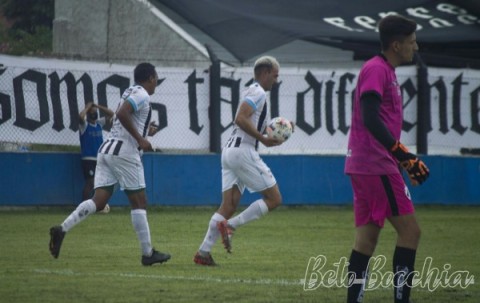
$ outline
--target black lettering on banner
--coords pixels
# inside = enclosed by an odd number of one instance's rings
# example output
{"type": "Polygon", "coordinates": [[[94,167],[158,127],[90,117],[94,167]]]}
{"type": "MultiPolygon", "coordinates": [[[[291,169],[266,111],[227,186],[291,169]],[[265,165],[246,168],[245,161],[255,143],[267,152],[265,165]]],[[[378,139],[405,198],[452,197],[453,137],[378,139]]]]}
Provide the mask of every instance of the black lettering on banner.
{"type": "Polygon", "coordinates": [[[231,126],[233,125],[235,117],[239,102],[239,97],[240,83],[241,79],[236,80],[222,77],[220,80],[220,87],[225,87],[230,89],[231,93],[231,101],[221,97],[220,95],[220,101],[223,102],[229,103],[231,107],[232,119],[230,123],[226,126],[224,126],[220,124],[221,130],[221,134],[231,126]]]}
{"type": "MultiPolygon", "coordinates": [[[[158,123],[157,127],[158,131],[159,131],[167,127],[168,125],[167,113],[167,109],[165,105],[163,104],[150,102],[152,103],[150,103],[152,110],[157,112],[157,117],[158,123]]],[[[163,79],[158,79],[157,83],[157,87],[161,85],[164,81],[167,78],[161,78],[163,79]]]]}
{"type": "Polygon", "coordinates": [[[188,97],[189,101],[188,104],[189,110],[190,126],[190,130],[199,135],[202,130],[204,126],[200,126],[199,124],[197,104],[198,104],[197,95],[196,85],[199,84],[204,83],[204,78],[196,78],[196,70],[194,70],[183,83],[187,83],[188,93],[188,97]]]}
{"type": "Polygon", "coordinates": [[[13,79],[14,92],[16,112],[16,118],[14,125],[27,130],[34,131],[49,121],[49,113],[46,89],[46,75],[37,71],[31,70],[29,69],[13,79]],[[27,117],[24,95],[23,84],[23,80],[33,82],[36,86],[36,95],[39,106],[40,121],[38,121],[27,117]]]}
{"type": "MultiPolygon", "coordinates": [[[[88,102],[92,102],[96,100],[94,100],[93,85],[93,81],[88,73],[84,73],[80,79],[75,82],[76,86],[81,82],[83,87],[84,102],[85,106],[88,102]]],[[[76,131],[78,130],[79,120],[78,122],[79,116],[77,98],[69,98],[68,101],[70,116],[71,118],[70,129],[76,131]]]]}
{"type": "MultiPolygon", "coordinates": [[[[430,86],[430,92],[431,90],[430,96],[432,96],[432,88],[435,88],[438,93],[439,115],[439,131],[443,134],[445,134],[449,132],[448,124],[447,107],[447,89],[442,77],[439,78],[439,79],[430,86]]],[[[432,127],[430,124],[428,129],[432,129],[432,127]]]]}
{"type": "Polygon", "coordinates": [[[0,125],[7,121],[11,119],[11,109],[10,96],[2,93],[0,93],[0,102],[1,112],[0,110],[1,116],[0,121],[0,125]]]}
{"type": "MultiPolygon", "coordinates": [[[[327,80],[325,85],[326,87],[325,101],[326,123],[326,127],[328,132],[332,135],[334,135],[335,131],[334,123],[333,118],[333,92],[335,84],[335,82],[331,80],[327,80]]],[[[332,77],[334,76],[335,72],[332,72],[332,77]]]]}
{"type": "Polygon", "coordinates": [[[70,72],[66,73],[64,77],[60,79],[57,72],[53,72],[48,76],[50,80],[50,95],[52,103],[53,119],[53,124],[52,128],[58,132],[64,129],[63,113],[61,100],[60,93],[60,88],[61,82],[65,82],[67,89],[67,99],[76,98],[76,89],[73,96],[72,95],[71,87],[74,87],[75,80],[73,76],[70,72]]]}
{"type": "Polygon", "coordinates": [[[156,111],[157,112],[157,116],[158,122],[159,123],[157,128],[158,130],[159,131],[167,127],[168,126],[167,113],[167,109],[165,105],[163,104],[157,103],[153,103],[153,102],[149,105],[151,105],[152,111],[156,111]]]}
{"type": "Polygon", "coordinates": [[[76,83],[77,85],[81,82],[83,87],[84,97],[85,102],[88,103],[88,102],[93,101],[94,96],[93,89],[93,82],[89,74],[88,73],[84,73],[76,83]]]}
{"type": "MultiPolygon", "coordinates": [[[[111,100],[118,87],[119,95],[130,86],[130,78],[112,74],[101,82],[93,83],[89,74],[85,73],[77,80],[71,71],[54,71],[50,74],[43,69],[23,69],[23,73],[15,77],[11,75],[7,78],[13,83],[13,90],[0,90],[0,126],[5,127],[7,121],[14,121],[13,126],[30,131],[34,131],[51,122],[55,133],[59,133],[66,129],[68,121],[65,105],[69,107],[70,123],[69,128],[73,131],[78,131],[78,112],[82,102],[96,101],[105,106],[115,107],[119,99],[111,100]],[[98,98],[95,100],[94,84],[96,85],[98,98]],[[53,103],[49,104],[48,93],[53,103]],[[47,84],[51,86],[47,92],[47,84]]],[[[311,136],[322,127],[323,118],[326,130],[332,137],[340,135],[339,131],[344,135],[348,134],[353,92],[353,85],[356,74],[345,73],[334,77],[335,73],[325,79],[308,71],[303,77],[307,85],[304,91],[296,91],[296,118],[296,126],[304,131],[307,136],[311,136]],[[325,106],[321,103],[325,96],[325,106]],[[321,91],[325,83],[325,92],[321,91]]],[[[439,125],[436,131],[444,135],[453,130],[458,138],[470,130],[475,134],[480,134],[480,86],[472,87],[473,81],[464,77],[461,69],[458,74],[448,74],[449,80],[445,80],[441,75],[432,77],[433,81],[429,85],[430,98],[421,102],[430,102],[435,110],[425,113],[426,131],[432,131],[432,119],[437,118],[439,125]],[[431,115],[438,108],[438,118],[431,115]]],[[[205,125],[200,125],[198,106],[205,101],[203,96],[197,96],[198,91],[205,82],[203,77],[197,77],[195,70],[184,73],[189,76],[183,81],[188,89],[189,129],[198,135],[203,131],[205,125]]],[[[232,120],[223,119],[225,126],[220,123],[218,130],[222,133],[232,125],[240,100],[240,80],[235,78],[220,78],[220,88],[223,93],[220,98],[225,110],[231,111],[232,120]]],[[[408,77],[400,86],[403,97],[403,109],[414,109],[415,101],[419,102],[416,83],[408,77]]],[[[271,88],[269,109],[271,117],[280,116],[280,89],[284,82],[279,82],[271,88]]],[[[158,120],[160,130],[168,126],[167,105],[151,102],[152,107],[158,120]]],[[[405,115],[413,120],[403,120],[402,131],[411,132],[418,124],[413,115],[405,115]]],[[[0,75],[6,77],[6,68],[0,68],[0,75]]],[[[250,79],[245,86],[249,86],[254,80],[250,79]]],[[[157,86],[163,82],[166,78],[160,79],[157,86]]],[[[303,76],[298,73],[296,80],[303,76]]]]}
{"type": "MultiPolygon", "coordinates": [[[[338,121],[339,125],[338,128],[342,133],[347,134],[348,132],[348,127],[346,121],[346,102],[345,100],[347,92],[346,89],[346,81],[352,82],[355,77],[355,75],[347,73],[340,77],[339,82],[339,90],[336,92],[338,96],[337,98],[338,102],[338,121]]],[[[325,84],[326,89],[325,96],[325,105],[326,127],[328,132],[332,135],[334,135],[336,131],[336,128],[334,124],[334,90],[336,83],[332,80],[328,80],[325,84]]],[[[336,72],[333,72],[331,76],[333,78],[336,72]]]]}
{"type": "MultiPolygon", "coordinates": [[[[102,81],[97,84],[97,92],[98,104],[103,106],[108,107],[107,92],[107,86],[112,86],[118,88],[119,98],[121,97],[123,93],[130,85],[130,80],[129,78],[114,74],[102,81]]],[[[110,131],[111,126],[107,125],[104,129],[110,131]]],[[[100,116],[104,117],[104,112],[100,111],[100,116]]],[[[119,99],[114,101],[119,102],[119,99]]]]}
{"type": "Polygon", "coordinates": [[[304,91],[297,94],[297,113],[296,126],[304,131],[309,135],[313,134],[317,130],[321,127],[321,111],[320,107],[321,100],[322,82],[318,82],[312,73],[308,71],[305,77],[306,82],[310,85],[309,88],[304,91]],[[306,110],[305,105],[305,95],[311,90],[313,90],[313,126],[306,121],[305,116],[306,112],[311,112],[310,110],[306,110]]]}
{"type": "MultiPolygon", "coordinates": [[[[167,127],[168,123],[167,116],[167,109],[165,105],[164,104],[156,103],[151,102],[150,104],[152,111],[156,111],[157,113],[157,119],[158,123],[157,127],[158,131],[159,131],[167,127]]],[[[158,87],[159,86],[163,83],[166,78],[161,78],[163,79],[158,79],[156,86],[158,87]]]]}
{"type": "MultiPolygon", "coordinates": [[[[355,75],[351,73],[344,73],[339,79],[339,88],[337,92],[338,96],[338,115],[339,125],[338,129],[345,135],[349,132],[349,126],[347,126],[347,119],[346,115],[347,111],[347,106],[346,97],[348,93],[347,89],[347,82],[352,83],[355,78],[355,75]]],[[[351,105],[352,98],[350,98],[350,109],[351,105]]],[[[353,96],[353,91],[352,94],[353,96]]]]}
{"type": "Polygon", "coordinates": [[[452,100],[453,102],[452,106],[453,114],[453,120],[452,129],[453,129],[458,133],[462,135],[464,134],[468,127],[464,127],[461,122],[461,86],[465,84],[465,85],[469,83],[467,82],[462,82],[463,74],[462,72],[452,83],[453,85],[453,96],[452,100]]]}
{"type": "MultiPolygon", "coordinates": [[[[403,109],[407,108],[412,102],[414,98],[417,94],[418,92],[410,78],[408,78],[404,83],[400,85],[401,90],[403,99],[407,96],[407,101],[402,105],[403,109]]],[[[413,122],[411,123],[403,119],[402,128],[404,131],[409,132],[416,124],[417,126],[417,122],[413,122]]],[[[428,100],[423,100],[422,102],[428,102],[428,100]]],[[[420,99],[419,101],[417,97],[417,102],[420,102],[420,99]]],[[[414,105],[413,103],[412,106],[414,105]]]]}
{"type": "Polygon", "coordinates": [[[89,102],[95,101],[94,99],[93,86],[93,82],[88,73],[84,73],[80,79],[75,82],[75,97],[71,98],[68,98],[68,102],[70,117],[70,124],[69,128],[75,132],[78,130],[79,122],[79,114],[77,98],[76,89],[79,83],[82,83],[83,88],[83,92],[84,106],[89,102]]]}
{"type": "MultiPolygon", "coordinates": [[[[7,121],[11,119],[11,113],[12,115],[11,109],[10,96],[2,93],[0,93],[0,105],[1,109],[0,111],[1,115],[0,120],[0,125],[7,121]]],[[[5,72],[7,68],[3,67],[4,68],[0,68],[0,75],[1,75],[5,72]]]]}
{"type": "Polygon", "coordinates": [[[120,98],[123,93],[130,85],[130,80],[129,78],[114,74],[108,77],[102,81],[97,84],[97,89],[98,103],[103,106],[108,107],[107,92],[107,86],[112,86],[118,88],[119,96],[120,98]]]}
{"type": "Polygon", "coordinates": [[[279,92],[280,86],[282,83],[282,81],[280,81],[273,85],[273,86],[270,93],[270,114],[272,118],[281,116],[280,115],[279,110],[279,92]]]}
{"type": "Polygon", "coordinates": [[[480,86],[478,86],[475,90],[470,93],[471,113],[471,122],[472,120],[471,130],[476,133],[480,133],[480,123],[479,119],[480,107],[479,100],[480,102],[480,86]]]}
{"type": "Polygon", "coordinates": [[[64,123],[60,88],[62,83],[65,82],[67,94],[67,100],[69,108],[70,122],[69,128],[73,131],[78,131],[79,117],[77,94],[77,85],[81,80],[83,84],[83,90],[86,102],[89,100],[93,100],[93,92],[91,80],[88,75],[84,74],[78,82],[76,81],[74,76],[71,72],[67,72],[61,80],[56,72],[49,74],[50,82],[50,93],[52,101],[53,115],[54,124],[52,128],[58,131],[64,130],[64,123]]]}

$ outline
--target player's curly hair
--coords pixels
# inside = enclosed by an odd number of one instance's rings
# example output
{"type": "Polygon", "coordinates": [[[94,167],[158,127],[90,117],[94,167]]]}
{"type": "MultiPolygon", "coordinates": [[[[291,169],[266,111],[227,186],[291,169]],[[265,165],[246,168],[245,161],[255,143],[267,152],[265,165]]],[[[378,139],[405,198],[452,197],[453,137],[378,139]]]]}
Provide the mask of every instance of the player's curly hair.
{"type": "Polygon", "coordinates": [[[134,70],[134,79],[135,83],[142,83],[149,80],[151,76],[152,77],[155,77],[156,71],[154,66],[150,63],[145,63],[145,62],[137,65],[134,70]]]}
{"type": "Polygon", "coordinates": [[[402,41],[408,36],[414,33],[417,27],[417,23],[413,20],[407,18],[401,15],[389,15],[379,20],[378,27],[380,35],[380,39],[382,51],[387,50],[392,42],[397,41],[402,41]]]}
{"type": "Polygon", "coordinates": [[[274,68],[280,69],[279,68],[280,66],[278,62],[274,57],[270,56],[262,56],[255,61],[254,66],[254,74],[257,75],[264,69],[266,69],[270,71],[274,68]]]}

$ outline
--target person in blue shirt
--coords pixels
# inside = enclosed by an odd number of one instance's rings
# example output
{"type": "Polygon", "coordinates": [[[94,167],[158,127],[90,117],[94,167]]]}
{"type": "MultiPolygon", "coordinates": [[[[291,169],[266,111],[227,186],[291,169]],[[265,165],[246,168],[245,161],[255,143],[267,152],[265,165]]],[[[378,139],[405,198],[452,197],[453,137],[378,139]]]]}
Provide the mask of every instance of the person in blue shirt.
{"type": "Polygon", "coordinates": [[[97,160],[97,153],[100,146],[103,142],[103,137],[102,133],[103,127],[111,125],[113,120],[114,112],[111,110],[101,105],[89,102],[84,109],[79,114],[79,130],[81,153],[81,160],[83,173],[85,181],[82,193],[82,202],[92,197],[95,171],[97,160]],[[104,117],[98,118],[98,111],[102,111],[104,113],[104,117]]]}

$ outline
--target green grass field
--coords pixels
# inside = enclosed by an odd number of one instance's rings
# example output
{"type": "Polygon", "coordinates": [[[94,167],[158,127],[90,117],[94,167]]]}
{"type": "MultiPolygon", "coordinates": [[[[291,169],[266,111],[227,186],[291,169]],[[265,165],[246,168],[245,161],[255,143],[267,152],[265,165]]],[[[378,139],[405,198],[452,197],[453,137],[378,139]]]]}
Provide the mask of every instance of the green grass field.
{"type": "MultiPolygon", "coordinates": [[[[353,240],[353,213],[350,207],[282,207],[259,220],[238,229],[234,237],[232,254],[227,254],[219,241],[215,246],[212,253],[219,267],[201,267],[191,261],[204,236],[208,222],[215,208],[205,207],[151,207],[148,214],[153,243],[157,249],[171,253],[173,258],[165,264],[144,268],[140,263],[140,250],[130,220],[129,209],[115,207],[109,215],[95,214],[66,234],[59,259],[53,259],[48,252],[49,227],[61,223],[73,208],[67,208],[0,210],[1,241],[0,256],[0,302],[345,302],[346,291],[344,287],[322,285],[313,290],[304,290],[304,278],[311,282],[312,271],[306,275],[309,258],[323,255],[326,259],[325,266],[320,273],[335,269],[334,265],[342,257],[349,257],[353,240]]],[[[432,265],[449,278],[455,272],[464,271],[478,279],[480,275],[479,207],[433,207],[419,206],[416,212],[423,232],[415,269],[420,270],[428,257],[432,258],[432,265]]],[[[412,289],[412,301],[417,302],[479,302],[480,292],[479,281],[467,287],[438,287],[433,291],[421,286],[412,289]]],[[[387,261],[384,271],[391,271],[391,261],[395,240],[394,230],[387,224],[382,233],[376,255],[386,255],[387,261]]],[[[393,291],[391,287],[381,287],[366,293],[364,302],[392,302],[393,291]]]]}

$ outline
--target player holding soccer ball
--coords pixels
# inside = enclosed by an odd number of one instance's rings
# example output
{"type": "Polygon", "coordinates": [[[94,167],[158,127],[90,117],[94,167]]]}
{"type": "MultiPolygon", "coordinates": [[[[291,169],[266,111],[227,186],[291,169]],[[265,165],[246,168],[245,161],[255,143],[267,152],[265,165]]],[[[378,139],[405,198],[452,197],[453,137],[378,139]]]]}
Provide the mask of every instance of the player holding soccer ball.
{"type": "Polygon", "coordinates": [[[268,147],[279,145],[283,142],[270,136],[264,136],[267,122],[267,116],[266,91],[269,91],[276,82],[279,75],[279,64],[275,58],[269,56],[265,56],[258,59],[254,65],[254,81],[245,92],[234,121],[235,125],[232,134],[223,148],[221,157],[222,171],[222,203],[220,207],[210,220],[204,240],[194,258],[194,262],[201,265],[213,266],[215,263],[210,253],[211,249],[219,236],[227,252],[231,252],[231,238],[234,230],[242,225],[258,219],[281,204],[282,198],[275,178],[270,170],[260,157],[257,151],[259,142],[268,147]],[[252,192],[258,192],[262,193],[262,198],[255,201],[247,208],[235,217],[231,218],[235,212],[245,188],[252,192]]]}
{"type": "Polygon", "coordinates": [[[425,164],[415,155],[409,152],[405,146],[399,143],[403,119],[402,115],[403,103],[401,92],[394,69],[401,64],[411,62],[415,53],[418,49],[415,32],[417,25],[414,21],[398,15],[390,15],[379,21],[379,28],[382,52],[365,63],[360,71],[355,92],[345,171],[350,176],[354,195],[354,207],[356,231],[354,246],[349,261],[349,278],[355,278],[364,283],[354,283],[348,287],[347,302],[362,302],[364,293],[363,285],[368,277],[368,262],[374,252],[385,218],[392,224],[397,233],[397,241],[393,257],[394,287],[394,302],[409,302],[415,260],[420,234],[420,229],[414,215],[414,209],[408,189],[403,180],[399,165],[406,171],[413,185],[422,184],[429,177],[429,171],[425,164]]]}

